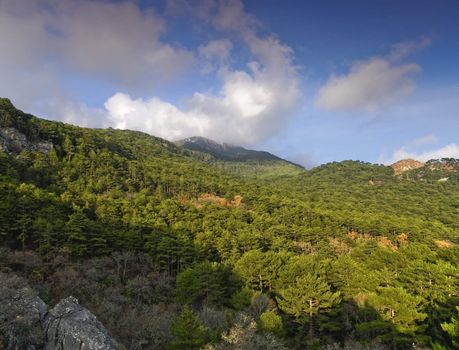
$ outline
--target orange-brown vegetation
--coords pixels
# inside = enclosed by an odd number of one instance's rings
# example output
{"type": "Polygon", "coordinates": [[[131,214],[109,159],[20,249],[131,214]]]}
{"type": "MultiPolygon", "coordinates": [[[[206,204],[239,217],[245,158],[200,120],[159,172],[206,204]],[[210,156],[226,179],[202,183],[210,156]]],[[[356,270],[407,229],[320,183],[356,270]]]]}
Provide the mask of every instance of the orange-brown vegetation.
{"type": "Polygon", "coordinates": [[[344,241],[337,238],[330,238],[329,240],[330,244],[333,248],[337,255],[341,255],[349,253],[351,251],[351,247],[345,242],[344,241]]]}
{"type": "Polygon", "coordinates": [[[454,246],[454,243],[448,240],[435,240],[435,243],[439,248],[444,249],[450,248],[454,246]]]}
{"type": "Polygon", "coordinates": [[[242,203],[243,197],[239,195],[234,196],[233,200],[227,200],[226,198],[220,197],[214,194],[208,193],[204,193],[193,202],[196,207],[200,208],[206,205],[212,204],[213,205],[229,207],[239,207],[242,203]]]}
{"type": "Polygon", "coordinates": [[[388,237],[384,236],[379,236],[381,237],[377,237],[377,241],[378,245],[379,246],[383,248],[387,248],[392,250],[395,251],[398,249],[397,245],[394,244],[388,237]]]}
{"type": "MultiPolygon", "coordinates": [[[[404,245],[409,242],[407,233],[401,233],[396,236],[394,241],[386,236],[381,236],[375,237],[370,235],[366,233],[360,233],[352,231],[347,234],[348,238],[354,241],[361,243],[371,241],[376,241],[378,245],[383,248],[387,248],[396,251],[399,247],[404,245]]],[[[336,249],[334,243],[330,241],[333,247],[336,249]]]]}

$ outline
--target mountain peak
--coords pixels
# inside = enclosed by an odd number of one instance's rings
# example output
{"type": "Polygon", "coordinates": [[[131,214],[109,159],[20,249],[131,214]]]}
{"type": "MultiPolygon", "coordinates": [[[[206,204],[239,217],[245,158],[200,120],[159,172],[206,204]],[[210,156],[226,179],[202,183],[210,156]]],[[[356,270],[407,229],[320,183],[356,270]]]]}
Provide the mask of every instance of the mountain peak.
{"type": "Polygon", "coordinates": [[[228,161],[237,161],[241,162],[254,161],[286,161],[268,152],[247,149],[243,147],[226,143],[219,143],[213,140],[199,136],[195,136],[176,141],[175,144],[186,149],[209,154],[217,160],[228,161]]]}
{"type": "MultiPolygon", "coordinates": [[[[176,144],[181,146],[185,145],[189,146],[191,145],[195,145],[200,148],[204,147],[207,149],[217,149],[224,150],[226,145],[228,144],[224,143],[219,143],[211,139],[200,136],[192,136],[175,142],[176,144]]],[[[186,147],[184,148],[188,148],[190,147],[186,147]]]]}

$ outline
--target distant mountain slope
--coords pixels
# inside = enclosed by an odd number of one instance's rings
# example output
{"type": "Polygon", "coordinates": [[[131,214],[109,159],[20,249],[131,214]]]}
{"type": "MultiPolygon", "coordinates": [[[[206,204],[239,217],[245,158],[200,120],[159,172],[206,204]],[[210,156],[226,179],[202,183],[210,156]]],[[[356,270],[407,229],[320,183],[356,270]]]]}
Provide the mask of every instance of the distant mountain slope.
{"type": "Polygon", "coordinates": [[[217,160],[230,161],[284,161],[284,160],[268,152],[264,151],[249,150],[240,146],[233,145],[226,143],[221,144],[209,139],[203,137],[195,136],[174,142],[175,144],[187,149],[210,154],[217,160]]]}
{"type": "Polygon", "coordinates": [[[410,180],[426,181],[449,182],[459,182],[459,159],[449,158],[443,158],[441,159],[433,159],[428,161],[421,166],[404,172],[401,175],[402,178],[410,180]]]}
{"type": "Polygon", "coordinates": [[[185,149],[192,151],[196,157],[219,167],[228,172],[246,176],[253,176],[269,178],[272,177],[290,175],[296,175],[303,172],[304,168],[265,151],[259,151],[247,149],[243,147],[224,143],[221,144],[212,140],[203,137],[196,136],[174,142],[176,145],[185,149]]]}

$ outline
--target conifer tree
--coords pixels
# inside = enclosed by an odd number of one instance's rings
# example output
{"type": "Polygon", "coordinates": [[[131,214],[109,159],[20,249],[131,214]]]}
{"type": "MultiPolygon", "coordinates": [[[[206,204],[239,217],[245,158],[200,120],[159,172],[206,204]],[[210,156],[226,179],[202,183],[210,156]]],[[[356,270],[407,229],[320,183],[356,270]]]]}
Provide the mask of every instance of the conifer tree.
{"type": "Polygon", "coordinates": [[[208,330],[200,321],[194,312],[186,305],[180,315],[179,315],[173,320],[171,329],[174,339],[170,344],[169,349],[174,350],[198,350],[207,342],[208,336],[208,330]]]}

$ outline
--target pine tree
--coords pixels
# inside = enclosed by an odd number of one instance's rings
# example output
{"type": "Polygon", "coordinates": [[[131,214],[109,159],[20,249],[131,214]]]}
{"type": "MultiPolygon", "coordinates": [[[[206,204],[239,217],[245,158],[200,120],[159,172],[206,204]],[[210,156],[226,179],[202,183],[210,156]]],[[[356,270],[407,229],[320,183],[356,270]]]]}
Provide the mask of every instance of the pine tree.
{"type": "Polygon", "coordinates": [[[295,282],[279,292],[280,296],[277,299],[280,307],[283,311],[296,317],[299,322],[303,324],[309,321],[309,336],[311,341],[314,337],[314,318],[320,311],[331,307],[339,301],[339,293],[331,291],[330,287],[324,279],[311,273],[307,273],[302,276],[296,278],[295,282]]]}
{"type": "Polygon", "coordinates": [[[208,330],[200,321],[193,311],[186,305],[180,315],[179,315],[173,320],[171,329],[174,339],[169,345],[169,349],[174,350],[198,350],[208,341],[208,330]]]}
{"type": "Polygon", "coordinates": [[[448,334],[451,340],[451,344],[452,344],[454,348],[459,348],[459,307],[456,307],[457,313],[457,315],[456,315],[451,318],[451,322],[446,322],[441,324],[441,328],[448,334]]]}

